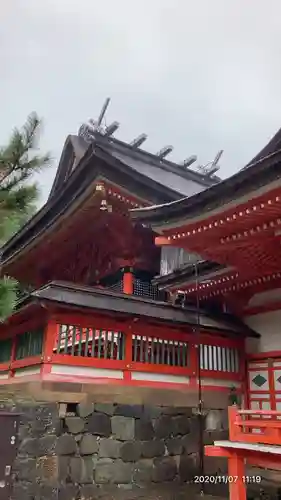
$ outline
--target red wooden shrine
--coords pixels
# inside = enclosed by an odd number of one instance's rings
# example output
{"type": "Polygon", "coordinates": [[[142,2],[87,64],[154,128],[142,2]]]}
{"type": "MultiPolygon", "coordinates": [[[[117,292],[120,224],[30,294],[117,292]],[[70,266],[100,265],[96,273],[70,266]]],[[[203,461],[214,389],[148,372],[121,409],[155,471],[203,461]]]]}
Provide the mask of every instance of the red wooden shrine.
{"type": "MultiPolygon", "coordinates": [[[[241,443],[269,438],[280,446],[277,412],[281,411],[281,350],[279,328],[281,316],[281,263],[279,254],[281,214],[281,131],[245,168],[226,180],[198,173],[140,149],[138,141],[126,144],[101,131],[95,131],[90,141],[80,136],[71,136],[67,139],[50,196],[46,204],[2,249],[2,272],[18,278],[26,293],[20,298],[16,312],[0,327],[0,377],[3,384],[33,380],[78,382],[97,386],[130,387],[171,390],[182,395],[214,391],[227,395],[234,389],[243,396],[245,406],[257,415],[271,417],[266,428],[271,430],[260,437],[247,430],[266,426],[241,422],[246,413],[230,410],[230,440],[241,443]],[[164,255],[167,248],[184,257],[180,265],[166,266],[164,255]]],[[[215,443],[215,448],[208,448],[206,453],[229,457],[230,475],[239,475],[239,482],[232,489],[232,499],[244,499],[242,455],[251,463],[252,455],[244,448],[234,452],[215,443]]],[[[258,463],[265,464],[260,454],[258,463]]]]}
{"type": "Polygon", "coordinates": [[[230,441],[205,448],[209,456],[223,456],[229,459],[229,476],[239,478],[230,485],[230,499],[244,500],[246,496],[246,486],[245,459],[250,464],[280,469],[281,443],[280,437],[281,385],[281,339],[280,335],[281,297],[280,225],[281,221],[281,130],[253,161],[233,176],[199,193],[184,199],[150,208],[133,210],[133,219],[150,226],[157,234],[156,244],[164,248],[175,249],[180,248],[197,256],[196,263],[186,265],[154,280],[160,289],[182,295],[184,303],[196,302],[203,308],[224,312],[235,317],[237,322],[251,328],[258,334],[258,338],[247,339],[245,343],[246,368],[243,387],[244,393],[244,410],[238,410],[234,407],[229,410],[230,441]],[[255,447],[249,448],[248,443],[254,443],[255,447]],[[269,443],[272,448],[264,449],[269,443]]]}
{"type": "Polygon", "coordinates": [[[3,272],[18,279],[28,292],[20,300],[16,311],[0,328],[0,377],[3,384],[33,380],[77,382],[163,389],[169,388],[179,392],[198,391],[199,376],[204,391],[216,390],[225,393],[226,400],[231,387],[241,391],[245,368],[244,349],[245,335],[253,333],[225,318],[213,317],[209,311],[202,310],[199,318],[195,305],[185,309],[169,301],[169,294],[161,292],[151,281],[160,272],[161,254],[154,242],[155,235],[151,228],[131,221],[131,209],[174,201],[190,193],[201,191],[218,182],[218,178],[209,178],[176,164],[99,132],[87,142],[82,136],[71,136],[67,139],[50,196],[46,204],[3,248],[2,263],[3,272]]]}

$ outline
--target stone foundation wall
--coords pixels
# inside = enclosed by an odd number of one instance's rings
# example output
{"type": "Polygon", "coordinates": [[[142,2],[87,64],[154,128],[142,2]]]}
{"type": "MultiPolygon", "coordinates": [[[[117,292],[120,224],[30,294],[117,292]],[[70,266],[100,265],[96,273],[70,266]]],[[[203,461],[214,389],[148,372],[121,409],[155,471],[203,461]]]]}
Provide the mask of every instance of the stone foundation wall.
{"type": "MultiPolygon", "coordinates": [[[[96,500],[102,498],[109,500],[124,499],[172,499],[195,498],[194,494],[200,490],[200,484],[194,484],[194,477],[199,474],[198,463],[199,433],[198,419],[192,408],[152,407],[119,404],[89,403],[70,404],[40,403],[28,401],[2,403],[0,410],[21,412],[19,431],[18,450],[12,473],[12,500],[96,500]]],[[[205,416],[204,444],[213,443],[214,439],[223,439],[227,437],[227,426],[226,411],[216,410],[205,416]]],[[[205,474],[224,473],[227,466],[223,460],[205,459],[205,474]]],[[[210,491],[207,485],[207,492],[221,494],[222,490],[210,491]]]]}

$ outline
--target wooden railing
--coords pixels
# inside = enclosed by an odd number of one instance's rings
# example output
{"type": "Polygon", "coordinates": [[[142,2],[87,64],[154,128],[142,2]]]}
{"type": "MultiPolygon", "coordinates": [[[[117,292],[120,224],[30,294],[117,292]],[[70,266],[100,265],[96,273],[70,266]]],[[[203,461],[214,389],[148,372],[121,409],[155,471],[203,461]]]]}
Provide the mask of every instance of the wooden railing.
{"type": "Polygon", "coordinates": [[[150,337],[133,334],[132,337],[132,360],[133,362],[172,366],[177,367],[187,367],[189,364],[188,354],[189,356],[189,346],[188,342],[177,340],[167,340],[155,337],[150,337]]]}
{"type": "Polygon", "coordinates": [[[58,335],[55,341],[53,352],[57,354],[67,354],[73,356],[79,356],[96,358],[100,359],[123,360],[125,355],[125,341],[124,334],[119,331],[112,331],[96,329],[92,327],[83,328],[75,325],[66,325],[58,324],[58,335]]]}
{"type": "Polygon", "coordinates": [[[229,485],[229,496],[230,500],[246,500],[247,496],[247,487],[254,484],[263,486],[262,477],[260,474],[256,474],[257,469],[255,469],[255,474],[251,474],[247,471],[246,466],[250,466],[275,470],[281,470],[281,412],[266,410],[240,410],[236,405],[228,408],[229,424],[229,441],[215,441],[213,445],[209,445],[205,446],[205,455],[212,457],[223,457],[228,459],[228,474],[223,476],[219,475],[213,476],[215,484],[222,483],[229,485]]]}
{"type": "MultiPolygon", "coordinates": [[[[65,316],[51,319],[44,328],[35,328],[22,332],[0,341],[0,374],[8,370],[12,376],[15,369],[33,365],[44,364],[66,365],[77,367],[95,367],[122,371],[128,373],[152,372],[156,374],[164,374],[184,378],[187,383],[188,379],[197,380],[199,368],[198,344],[196,344],[194,334],[171,328],[151,325],[134,321],[121,323],[110,318],[94,318],[92,322],[88,317],[80,316],[69,322],[65,316]]],[[[200,338],[200,366],[202,379],[211,378],[213,385],[219,385],[216,380],[239,382],[244,377],[243,360],[239,355],[242,351],[242,343],[235,340],[202,334],[200,338]]]]}
{"type": "Polygon", "coordinates": [[[275,445],[281,445],[281,411],[259,410],[240,410],[235,406],[232,407],[229,407],[229,436],[231,441],[249,443],[259,443],[275,445]]]}

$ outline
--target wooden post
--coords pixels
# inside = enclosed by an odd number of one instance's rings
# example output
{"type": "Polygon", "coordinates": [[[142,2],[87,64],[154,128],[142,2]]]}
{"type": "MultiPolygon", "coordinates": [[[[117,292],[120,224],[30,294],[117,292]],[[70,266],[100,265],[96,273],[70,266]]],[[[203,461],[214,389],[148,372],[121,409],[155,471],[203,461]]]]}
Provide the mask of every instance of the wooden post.
{"type": "Polygon", "coordinates": [[[238,429],[235,423],[236,422],[241,419],[240,415],[238,413],[236,404],[232,406],[228,407],[228,412],[229,432],[229,439],[232,441],[236,441],[237,433],[241,432],[240,431],[240,428],[238,429]]]}
{"type": "Polygon", "coordinates": [[[41,367],[41,374],[42,376],[50,374],[51,370],[51,363],[53,355],[53,350],[55,346],[55,342],[57,337],[58,326],[56,320],[52,318],[50,318],[47,323],[45,329],[44,333],[43,356],[43,363],[41,367]]]}
{"type": "Polygon", "coordinates": [[[57,334],[58,328],[58,326],[55,319],[50,318],[46,326],[45,330],[44,341],[43,350],[44,362],[50,362],[52,358],[53,354],[53,350],[55,346],[55,342],[57,334]]]}
{"type": "Polygon", "coordinates": [[[17,339],[17,335],[14,335],[12,340],[12,344],[11,355],[10,362],[9,377],[13,377],[14,375],[14,370],[12,368],[12,363],[15,361],[16,357],[16,349],[17,339]]]}
{"type": "Polygon", "coordinates": [[[132,327],[130,324],[127,331],[126,330],[125,339],[125,356],[126,368],[124,371],[124,380],[128,382],[129,381],[131,380],[131,373],[132,353],[132,327]]]}
{"type": "Polygon", "coordinates": [[[246,500],[246,496],[245,473],[245,469],[244,458],[235,453],[228,459],[228,469],[229,491],[229,495],[230,500],[246,500]]]}
{"type": "Polygon", "coordinates": [[[189,343],[189,354],[190,368],[192,371],[190,378],[190,387],[194,388],[198,387],[198,379],[197,381],[198,373],[198,349],[200,349],[200,345],[195,343],[193,341],[189,343]]]}
{"type": "Polygon", "coordinates": [[[132,295],[134,290],[134,276],[131,268],[127,269],[128,268],[124,268],[123,283],[123,293],[127,294],[132,295]]]}

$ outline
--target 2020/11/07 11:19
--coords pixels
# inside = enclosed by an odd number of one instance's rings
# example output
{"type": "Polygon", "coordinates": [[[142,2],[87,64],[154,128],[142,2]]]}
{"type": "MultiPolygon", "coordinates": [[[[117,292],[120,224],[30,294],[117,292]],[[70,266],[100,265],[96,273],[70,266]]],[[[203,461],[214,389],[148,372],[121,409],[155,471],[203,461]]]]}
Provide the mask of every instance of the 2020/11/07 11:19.
{"type": "MultiPolygon", "coordinates": [[[[194,479],[194,483],[219,484],[228,484],[235,483],[239,480],[239,476],[223,475],[204,475],[200,476],[195,476],[194,479]]],[[[254,476],[246,475],[241,477],[242,482],[246,484],[260,484],[262,479],[261,476],[254,476]]]]}

